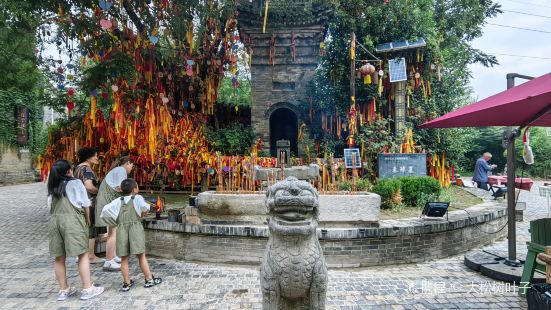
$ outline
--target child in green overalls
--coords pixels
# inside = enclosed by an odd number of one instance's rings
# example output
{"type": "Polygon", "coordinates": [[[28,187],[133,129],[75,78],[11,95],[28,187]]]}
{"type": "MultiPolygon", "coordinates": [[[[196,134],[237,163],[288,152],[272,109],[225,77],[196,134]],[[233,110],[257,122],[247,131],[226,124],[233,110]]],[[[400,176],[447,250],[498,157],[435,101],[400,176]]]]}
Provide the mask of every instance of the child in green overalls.
{"type": "Polygon", "coordinates": [[[53,165],[49,175],[47,184],[48,194],[48,204],[50,208],[50,215],[48,232],[49,236],[49,251],[51,256],[55,257],[55,274],[60,287],[57,300],[62,301],[75,294],[77,290],[68,286],[66,274],[66,256],[78,256],[78,269],[84,289],[81,293],[80,299],[88,300],[104,292],[104,287],[95,286],[91,283],[88,250],[88,227],[90,223],[90,217],[89,213],[90,201],[87,195],[86,189],[80,180],[73,178],[73,171],[69,162],[65,160],[59,160],[53,165]]]}
{"type": "Polygon", "coordinates": [[[121,271],[123,279],[122,291],[128,291],[134,282],[130,279],[129,270],[129,259],[130,255],[136,255],[138,259],[140,267],[145,277],[145,283],[144,287],[148,288],[161,283],[163,279],[154,277],[150,271],[145,252],[145,235],[142,223],[142,215],[150,210],[150,206],[141,195],[138,195],[139,190],[138,185],[135,180],[130,178],[122,181],[120,187],[123,197],[116,199],[109,204],[105,206],[101,216],[105,219],[109,218],[113,219],[114,214],[119,214],[116,217],[117,230],[116,241],[116,254],[121,257],[121,271]]]}

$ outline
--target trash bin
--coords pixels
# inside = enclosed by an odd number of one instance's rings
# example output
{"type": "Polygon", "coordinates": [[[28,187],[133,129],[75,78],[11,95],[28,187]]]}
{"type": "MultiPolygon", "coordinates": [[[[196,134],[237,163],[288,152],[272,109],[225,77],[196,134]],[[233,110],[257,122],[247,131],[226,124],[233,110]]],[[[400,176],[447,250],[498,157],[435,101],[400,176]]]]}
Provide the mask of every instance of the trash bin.
{"type": "Polygon", "coordinates": [[[551,284],[539,283],[537,284],[531,284],[527,292],[526,296],[528,304],[528,310],[536,310],[551,309],[551,284]]]}

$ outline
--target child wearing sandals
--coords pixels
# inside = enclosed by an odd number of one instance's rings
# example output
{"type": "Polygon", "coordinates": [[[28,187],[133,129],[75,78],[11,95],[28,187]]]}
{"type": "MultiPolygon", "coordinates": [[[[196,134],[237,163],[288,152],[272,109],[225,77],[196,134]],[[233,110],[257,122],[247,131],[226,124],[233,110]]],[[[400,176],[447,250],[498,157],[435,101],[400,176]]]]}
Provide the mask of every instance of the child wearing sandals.
{"type": "Polygon", "coordinates": [[[65,160],[58,160],[52,167],[47,181],[48,197],[48,205],[50,209],[50,215],[48,231],[49,239],[49,251],[51,256],[55,257],[55,275],[60,287],[57,297],[57,301],[63,301],[76,293],[76,289],[68,286],[66,272],[66,257],[78,256],[78,269],[83,286],[80,299],[87,300],[103,293],[104,287],[94,286],[91,282],[88,249],[88,238],[90,222],[89,208],[91,204],[84,186],[80,180],[73,178],[73,170],[69,162],[65,160]]]}
{"type": "Polygon", "coordinates": [[[154,277],[151,272],[148,264],[145,252],[145,235],[142,223],[142,215],[151,209],[149,205],[139,193],[138,185],[134,179],[129,178],[122,181],[120,187],[123,197],[118,198],[105,206],[101,214],[105,221],[111,224],[116,224],[117,228],[116,243],[116,253],[121,259],[121,271],[123,279],[122,290],[126,292],[133,286],[134,282],[130,279],[129,270],[129,259],[130,255],[136,255],[145,278],[145,283],[144,287],[148,288],[161,283],[163,279],[154,277]]]}

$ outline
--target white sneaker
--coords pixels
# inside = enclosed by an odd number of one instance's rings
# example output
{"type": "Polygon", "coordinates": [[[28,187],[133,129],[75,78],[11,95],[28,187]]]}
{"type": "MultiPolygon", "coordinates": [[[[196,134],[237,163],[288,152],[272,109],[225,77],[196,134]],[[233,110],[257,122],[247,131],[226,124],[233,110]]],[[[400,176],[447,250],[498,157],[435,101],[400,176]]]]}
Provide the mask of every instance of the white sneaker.
{"type": "Polygon", "coordinates": [[[65,290],[61,290],[58,292],[57,299],[59,301],[64,301],[68,299],[68,297],[72,296],[73,295],[77,292],[76,288],[70,287],[65,290]]]}
{"type": "Polygon", "coordinates": [[[80,298],[82,300],[88,300],[103,293],[104,291],[104,287],[92,285],[90,288],[82,290],[80,298]]]}
{"type": "Polygon", "coordinates": [[[120,257],[116,256],[112,259],[117,263],[120,264],[122,260],[121,259],[120,257]]]}
{"type": "Polygon", "coordinates": [[[119,264],[113,259],[111,260],[105,261],[104,265],[103,266],[103,270],[106,271],[120,271],[120,264],[119,264]]]}

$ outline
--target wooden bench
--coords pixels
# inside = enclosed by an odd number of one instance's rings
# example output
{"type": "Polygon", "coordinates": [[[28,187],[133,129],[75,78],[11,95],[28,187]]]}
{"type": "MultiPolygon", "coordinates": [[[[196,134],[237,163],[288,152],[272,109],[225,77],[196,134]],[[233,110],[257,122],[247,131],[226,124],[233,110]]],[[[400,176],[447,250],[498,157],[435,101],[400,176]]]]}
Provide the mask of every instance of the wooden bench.
{"type": "Polygon", "coordinates": [[[519,295],[525,295],[527,290],[528,289],[533,278],[534,273],[536,270],[545,274],[546,270],[545,265],[539,264],[536,261],[538,254],[546,252],[547,247],[551,246],[551,218],[546,218],[535,220],[530,222],[530,227],[531,241],[527,243],[528,252],[526,258],[519,288],[519,295]]]}

